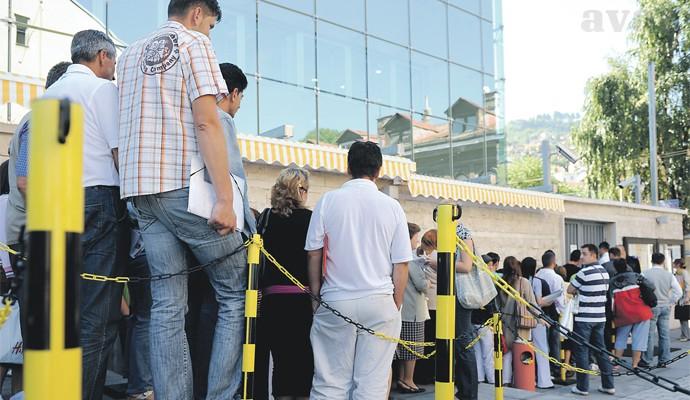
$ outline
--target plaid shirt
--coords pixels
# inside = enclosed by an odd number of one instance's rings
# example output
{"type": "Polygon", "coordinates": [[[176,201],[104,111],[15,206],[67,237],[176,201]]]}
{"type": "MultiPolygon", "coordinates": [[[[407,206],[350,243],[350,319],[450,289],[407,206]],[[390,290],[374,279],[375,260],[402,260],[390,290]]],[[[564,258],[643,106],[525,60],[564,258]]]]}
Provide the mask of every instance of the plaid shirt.
{"type": "Polygon", "coordinates": [[[136,42],[124,51],[119,60],[117,73],[120,98],[120,125],[119,148],[120,186],[122,198],[166,192],[189,186],[191,156],[199,153],[192,112],[192,102],[203,95],[214,95],[219,102],[228,92],[209,38],[201,33],[189,30],[177,22],[169,21],[145,38],[136,42]]]}

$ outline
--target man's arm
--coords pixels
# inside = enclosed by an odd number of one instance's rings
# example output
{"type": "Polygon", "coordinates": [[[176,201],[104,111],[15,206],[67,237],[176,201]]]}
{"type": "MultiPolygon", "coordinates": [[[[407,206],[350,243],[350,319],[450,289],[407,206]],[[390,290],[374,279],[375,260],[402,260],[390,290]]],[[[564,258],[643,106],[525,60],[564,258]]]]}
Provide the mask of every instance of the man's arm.
{"type": "Polygon", "coordinates": [[[394,291],[393,295],[395,303],[399,311],[401,309],[403,301],[405,289],[407,285],[409,276],[408,273],[408,262],[398,263],[394,264],[393,269],[393,279],[394,291]]]}
{"type": "Polygon", "coordinates": [[[204,95],[195,99],[192,104],[193,118],[200,152],[214,188],[216,199],[208,224],[216,230],[221,235],[226,235],[234,231],[236,227],[236,216],[233,209],[233,193],[229,175],[228,158],[224,136],[216,108],[216,99],[214,95],[204,95]]]}
{"type": "Polygon", "coordinates": [[[118,156],[119,158],[118,148],[113,148],[115,149],[111,149],[111,154],[113,158],[114,164],[117,172],[119,173],[119,161],[118,156]]]}
{"type": "Polygon", "coordinates": [[[567,293],[572,295],[576,295],[577,293],[577,289],[571,282],[570,285],[568,285],[567,293]]]}
{"type": "Polygon", "coordinates": [[[678,281],[673,275],[671,280],[672,284],[671,286],[672,292],[672,299],[674,304],[679,301],[682,297],[682,290],[678,281]]]}
{"type": "MultiPolygon", "coordinates": [[[[308,276],[310,292],[316,296],[320,296],[320,291],[322,283],[322,271],[323,249],[319,249],[312,251],[308,251],[307,256],[308,276]]],[[[312,300],[313,312],[317,310],[319,305],[316,301],[312,300]]]]}

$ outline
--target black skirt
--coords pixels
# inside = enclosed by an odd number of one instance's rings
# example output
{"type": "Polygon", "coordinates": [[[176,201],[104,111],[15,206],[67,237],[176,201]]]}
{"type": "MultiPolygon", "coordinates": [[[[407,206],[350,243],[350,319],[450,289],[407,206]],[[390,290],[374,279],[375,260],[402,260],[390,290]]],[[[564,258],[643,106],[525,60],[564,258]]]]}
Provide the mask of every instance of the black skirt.
{"type": "Polygon", "coordinates": [[[674,315],[675,319],[682,321],[685,321],[690,320],[690,305],[676,305],[674,311],[674,315]]]}

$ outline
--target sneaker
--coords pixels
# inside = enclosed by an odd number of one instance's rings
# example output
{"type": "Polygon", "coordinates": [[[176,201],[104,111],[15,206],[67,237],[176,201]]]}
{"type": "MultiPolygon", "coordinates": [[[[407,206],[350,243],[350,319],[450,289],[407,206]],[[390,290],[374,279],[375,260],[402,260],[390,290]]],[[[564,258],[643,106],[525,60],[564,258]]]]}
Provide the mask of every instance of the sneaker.
{"type": "Polygon", "coordinates": [[[599,392],[610,395],[615,395],[615,388],[607,388],[599,387],[598,390],[599,392]]]}
{"type": "Polygon", "coordinates": [[[573,386],[571,389],[571,391],[574,395],[575,394],[583,396],[588,396],[589,394],[590,393],[586,391],[582,391],[577,388],[577,386],[573,386]]]}
{"type": "Polygon", "coordinates": [[[594,363],[591,363],[590,366],[590,370],[595,371],[599,371],[599,367],[598,364],[594,363]]]}
{"type": "Polygon", "coordinates": [[[146,392],[134,395],[130,395],[126,398],[129,400],[154,400],[154,396],[153,391],[148,391],[146,392]]]}
{"type": "Polygon", "coordinates": [[[686,342],[690,340],[690,339],[686,338],[680,338],[679,341],[682,342],[686,342]]]}

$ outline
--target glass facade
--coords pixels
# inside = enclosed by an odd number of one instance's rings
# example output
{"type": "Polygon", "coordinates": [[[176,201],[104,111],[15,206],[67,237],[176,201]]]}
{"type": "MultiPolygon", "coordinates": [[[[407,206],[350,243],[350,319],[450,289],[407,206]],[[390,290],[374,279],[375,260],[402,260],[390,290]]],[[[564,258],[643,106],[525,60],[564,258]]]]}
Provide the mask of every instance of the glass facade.
{"type": "MultiPolygon", "coordinates": [[[[367,139],[378,141],[385,154],[406,157],[415,160],[419,174],[489,183],[500,182],[505,166],[505,139],[503,115],[502,0],[221,0],[223,19],[210,34],[220,62],[234,62],[248,74],[249,84],[236,122],[241,133],[346,147],[356,140],[367,139]]],[[[134,42],[166,20],[167,0],[76,0],[105,22],[111,32],[126,43],[134,42]]]]}

